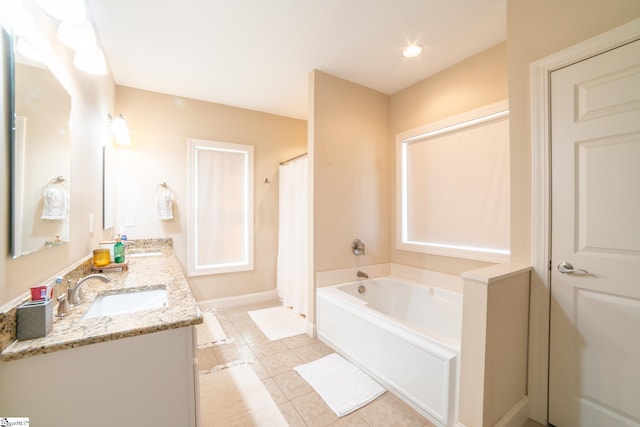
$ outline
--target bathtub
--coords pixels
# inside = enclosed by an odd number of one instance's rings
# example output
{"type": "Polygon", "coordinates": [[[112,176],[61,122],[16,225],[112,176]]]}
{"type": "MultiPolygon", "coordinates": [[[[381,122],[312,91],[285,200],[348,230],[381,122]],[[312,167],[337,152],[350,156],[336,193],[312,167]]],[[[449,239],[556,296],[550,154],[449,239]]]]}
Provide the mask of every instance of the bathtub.
{"type": "Polygon", "coordinates": [[[362,369],[424,416],[440,426],[454,426],[456,412],[462,314],[462,294],[452,291],[422,284],[391,276],[317,288],[317,333],[319,338],[362,369]]]}

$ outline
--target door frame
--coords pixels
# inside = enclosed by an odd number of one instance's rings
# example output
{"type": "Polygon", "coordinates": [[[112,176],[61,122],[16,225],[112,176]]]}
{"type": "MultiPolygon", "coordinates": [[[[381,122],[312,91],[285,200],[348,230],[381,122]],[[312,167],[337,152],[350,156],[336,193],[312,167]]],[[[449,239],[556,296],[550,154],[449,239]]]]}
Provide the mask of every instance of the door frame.
{"type": "Polygon", "coordinates": [[[548,418],[548,396],[550,304],[551,292],[550,286],[551,205],[551,187],[550,170],[551,162],[550,113],[551,91],[550,82],[551,72],[628,43],[640,38],[640,18],[635,20],[532,63],[530,68],[531,88],[532,190],[532,260],[533,270],[530,300],[530,315],[528,385],[529,417],[546,425],[548,418]]]}

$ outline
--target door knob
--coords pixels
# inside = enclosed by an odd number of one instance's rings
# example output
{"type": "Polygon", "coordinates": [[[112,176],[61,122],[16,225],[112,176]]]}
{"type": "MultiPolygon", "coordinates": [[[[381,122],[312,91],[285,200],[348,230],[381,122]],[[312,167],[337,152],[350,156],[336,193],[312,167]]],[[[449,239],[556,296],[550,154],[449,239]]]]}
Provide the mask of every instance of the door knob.
{"type": "Polygon", "coordinates": [[[567,262],[561,262],[557,267],[559,272],[563,274],[574,274],[572,273],[588,274],[587,270],[581,269],[574,269],[573,265],[571,263],[567,262]]]}

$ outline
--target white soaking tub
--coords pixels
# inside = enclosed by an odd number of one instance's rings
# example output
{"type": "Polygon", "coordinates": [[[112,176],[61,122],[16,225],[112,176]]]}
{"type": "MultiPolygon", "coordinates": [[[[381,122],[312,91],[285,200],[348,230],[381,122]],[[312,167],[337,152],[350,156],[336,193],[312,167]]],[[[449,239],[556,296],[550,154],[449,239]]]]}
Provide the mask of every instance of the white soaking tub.
{"type": "Polygon", "coordinates": [[[317,288],[317,329],[318,337],[357,365],[424,416],[440,426],[454,426],[456,412],[462,314],[462,294],[452,291],[422,284],[391,276],[371,279],[317,288]]]}

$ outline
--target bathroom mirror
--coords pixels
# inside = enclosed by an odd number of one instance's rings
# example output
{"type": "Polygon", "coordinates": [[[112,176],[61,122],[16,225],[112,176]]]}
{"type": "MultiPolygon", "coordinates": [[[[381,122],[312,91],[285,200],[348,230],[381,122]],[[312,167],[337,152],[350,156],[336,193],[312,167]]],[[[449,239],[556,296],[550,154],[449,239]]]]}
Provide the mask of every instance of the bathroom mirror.
{"type": "Polygon", "coordinates": [[[113,147],[109,145],[105,145],[103,148],[103,229],[106,230],[113,228],[115,215],[114,206],[114,173],[115,169],[113,147]]]}
{"type": "Polygon", "coordinates": [[[13,129],[11,143],[11,254],[15,258],[65,243],[69,238],[69,201],[71,97],[48,67],[37,59],[38,53],[24,40],[13,36],[13,56],[11,66],[13,70],[13,129]]]}

